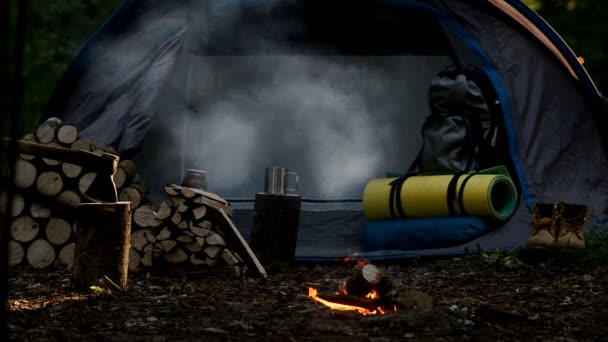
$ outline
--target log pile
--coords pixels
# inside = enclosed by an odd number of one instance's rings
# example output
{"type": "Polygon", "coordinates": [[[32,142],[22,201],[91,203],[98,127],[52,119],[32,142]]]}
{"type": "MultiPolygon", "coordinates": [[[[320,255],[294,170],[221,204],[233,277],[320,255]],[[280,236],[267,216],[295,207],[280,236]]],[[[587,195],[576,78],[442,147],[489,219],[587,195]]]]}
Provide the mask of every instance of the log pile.
{"type": "MultiPolygon", "coordinates": [[[[96,176],[96,170],[52,159],[24,154],[20,154],[15,164],[14,184],[17,190],[12,196],[11,207],[8,208],[8,192],[4,191],[0,192],[0,214],[12,217],[9,246],[9,266],[28,264],[36,268],[44,268],[57,261],[72,268],[75,243],[74,223],[75,211],[79,204],[89,202],[83,195],[96,176]]],[[[103,152],[117,154],[110,146],[98,147],[88,140],[80,138],[78,130],[74,125],[63,124],[58,118],[51,118],[35,128],[33,132],[24,136],[23,140],[73,149],[80,149],[98,153],[103,152]]],[[[146,203],[147,189],[142,183],[133,181],[136,173],[135,162],[128,160],[121,160],[115,178],[120,200],[129,200],[133,202],[132,207],[135,211],[146,203]]]]}
{"type": "Polygon", "coordinates": [[[192,188],[175,185],[166,185],[164,190],[168,198],[161,203],[156,211],[144,206],[135,211],[134,218],[139,229],[132,230],[129,269],[133,271],[151,269],[167,273],[176,272],[202,273],[222,270],[234,276],[241,275],[244,266],[262,276],[267,275],[230,219],[232,211],[225,200],[215,194],[192,188]]]}

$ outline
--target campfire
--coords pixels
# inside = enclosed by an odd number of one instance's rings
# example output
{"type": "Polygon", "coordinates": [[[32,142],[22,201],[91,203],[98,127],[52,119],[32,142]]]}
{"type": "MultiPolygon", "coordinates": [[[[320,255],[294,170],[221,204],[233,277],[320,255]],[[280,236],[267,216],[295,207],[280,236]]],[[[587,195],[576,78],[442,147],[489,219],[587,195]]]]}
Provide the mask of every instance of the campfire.
{"type": "Polygon", "coordinates": [[[388,311],[397,311],[398,304],[393,300],[393,292],[390,280],[375,266],[366,261],[358,263],[352,274],[340,287],[337,292],[323,293],[316,289],[311,287],[308,291],[308,296],[315,301],[324,305],[333,310],[342,311],[354,311],[363,315],[380,315],[384,314],[388,311]]]}

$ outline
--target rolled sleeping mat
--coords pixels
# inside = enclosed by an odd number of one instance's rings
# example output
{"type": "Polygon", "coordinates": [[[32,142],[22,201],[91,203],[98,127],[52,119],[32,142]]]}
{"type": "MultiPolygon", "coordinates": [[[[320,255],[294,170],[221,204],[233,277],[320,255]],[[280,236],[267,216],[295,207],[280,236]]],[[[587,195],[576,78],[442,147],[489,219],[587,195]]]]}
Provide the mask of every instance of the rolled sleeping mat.
{"type": "Polygon", "coordinates": [[[367,220],[374,220],[460,216],[475,216],[495,219],[503,221],[509,218],[516,208],[518,195],[516,188],[509,176],[495,174],[476,174],[434,175],[376,179],[370,181],[366,186],[363,193],[363,201],[364,213],[367,220]]]}
{"type": "Polygon", "coordinates": [[[407,251],[449,247],[461,245],[482,236],[489,231],[484,221],[476,217],[444,217],[440,218],[424,218],[397,220],[368,221],[364,225],[362,233],[362,244],[364,251],[397,250],[407,251]]]}

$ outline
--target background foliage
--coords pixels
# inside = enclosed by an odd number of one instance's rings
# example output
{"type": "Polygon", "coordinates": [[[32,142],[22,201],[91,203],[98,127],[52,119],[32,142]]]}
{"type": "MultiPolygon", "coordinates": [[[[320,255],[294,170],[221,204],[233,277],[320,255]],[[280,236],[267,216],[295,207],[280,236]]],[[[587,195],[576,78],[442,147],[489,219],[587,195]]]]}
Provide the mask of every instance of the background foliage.
{"type": "MultiPolygon", "coordinates": [[[[37,121],[46,101],[63,72],[90,35],[91,35],[123,0],[63,0],[41,1],[30,1],[27,26],[24,68],[23,73],[25,84],[25,98],[19,136],[32,129],[37,121]]],[[[580,0],[525,0],[529,5],[540,13],[567,41],[578,56],[584,57],[586,66],[591,75],[604,93],[608,93],[608,32],[608,7],[608,1],[580,0]]],[[[4,136],[8,132],[1,132],[4,136]]]]}

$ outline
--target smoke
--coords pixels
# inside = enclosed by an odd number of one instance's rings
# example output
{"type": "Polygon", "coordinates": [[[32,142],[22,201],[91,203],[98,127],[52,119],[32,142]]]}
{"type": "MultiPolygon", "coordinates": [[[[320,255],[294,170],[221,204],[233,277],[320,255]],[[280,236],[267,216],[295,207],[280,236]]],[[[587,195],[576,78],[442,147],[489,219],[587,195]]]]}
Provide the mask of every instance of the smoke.
{"type": "MultiPolygon", "coordinates": [[[[371,177],[384,175],[386,165],[382,146],[395,137],[394,120],[384,121],[387,103],[395,95],[387,91],[376,104],[369,96],[371,75],[378,72],[373,70],[369,58],[340,59],[317,56],[289,56],[241,57],[220,56],[204,60],[213,64],[213,77],[195,77],[191,86],[194,91],[205,88],[207,95],[194,96],[191,101],[197,112],[190,115],[187,134],[190,138],[185,153],[189,165],[203,168],[207,171],[210,185],[215,191],[248,197],[255,192],[262,191],[264,168],[272,166],[287,167],[299,174],[301,194],[315,197],[359,197],[364,183],[371,177]],[[215,85],[210,92],[209,81],[215,85]]],[[[184,131],[177,129],[172,133],[177,136],[183,135],[184,131]]]]}
{"type": "Polygon", "coordinates": [[[152,186],[179,182],[186,168],[206,169],[209,190],[228,198],[242,197],[251,198],[257,192],[263,191],[265,167],[275,166],[286,167],[299,175],[299,194],[305,197],[324,198],[359,198],[368,179],[384,176],[386,172],[405,171],[419,150],[420,126],[428,112],[426,93],[431,78],[450,61],[446,57],[412,56],[340,56],[335,54],[303,55],[280,43],[294,24],[286,20],[278,27],[266,28],[272,38],[263,39],[259,26],[240,24],[240,10],[214,18],[203,26],[206,10],[189,12],[191,25],[188,39],[183,40],[175,68],[160,94],[155,94],[155,122],[146,140],[142,169],[145,177],[153,180],[152,186]],[[206,54],[203,45],[211,41],[220,41],[232,46],[206,54]],[[238,53],[240,47],[248,52],[256,47],[281,53],[238,53]]]}

